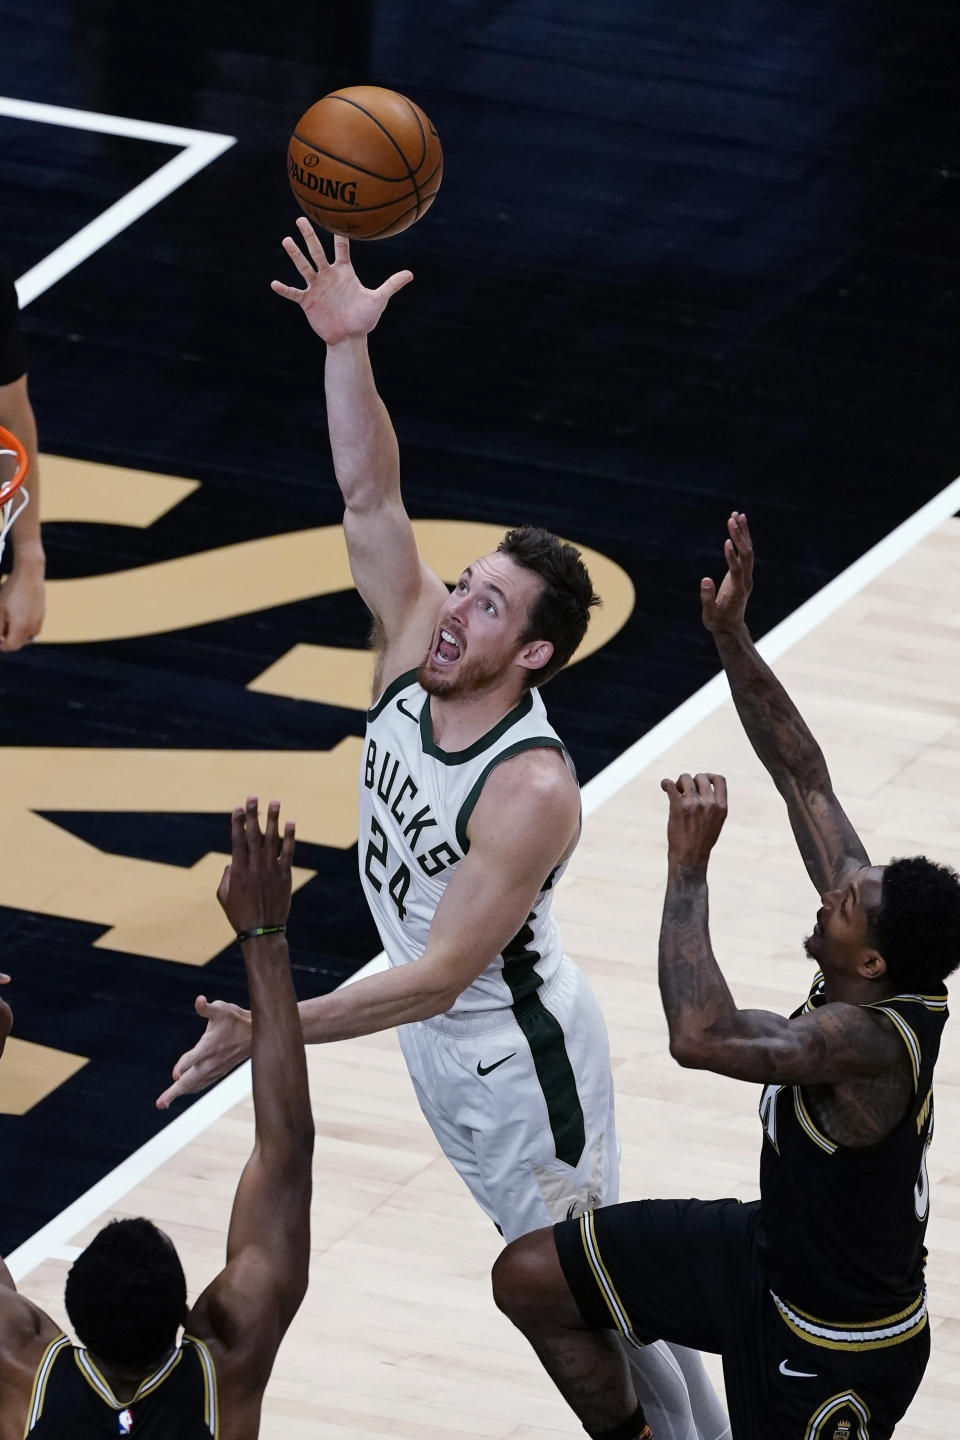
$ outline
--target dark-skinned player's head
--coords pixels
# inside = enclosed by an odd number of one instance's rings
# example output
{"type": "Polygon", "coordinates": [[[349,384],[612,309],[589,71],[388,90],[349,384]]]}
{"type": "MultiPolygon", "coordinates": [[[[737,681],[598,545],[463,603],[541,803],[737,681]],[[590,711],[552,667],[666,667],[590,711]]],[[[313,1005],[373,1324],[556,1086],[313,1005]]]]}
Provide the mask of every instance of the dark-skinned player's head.
{"type": "Polygon", "coordinates": [[[128,1371],[142,1370],[144,1377],[165,1358],[177,1341],[178,1332],[186,1317],[186,1283],[181,1263],[172,1242],[148,1219],[129,1219],[114,1221],[101,1230],[72,1265],[67,1278],[65,1300],[70,1321],[81,1344],[105,1365],[128,1371]]]}
{"type": "Polygon", "coordinates": [[[887,993],[940,993],[946,978],[960,963],[960,878],[952,868],[917,856],[895,860],[886,866],[863,867],[850,873],[839,887],[825,894],[814,932],[804,943],[808,953],[826,973],[879,982],[887,993]]]}
{"type": "Polygon", "coordinates": [[[940,993],[946,979],[960,963],[960,877],[951,867],[931,861],[924,856],[896,859],[884,868],[880,904],[868,914],[868,935],[884,959],[888,979],[896,991],[926,994],[940,993]]]}

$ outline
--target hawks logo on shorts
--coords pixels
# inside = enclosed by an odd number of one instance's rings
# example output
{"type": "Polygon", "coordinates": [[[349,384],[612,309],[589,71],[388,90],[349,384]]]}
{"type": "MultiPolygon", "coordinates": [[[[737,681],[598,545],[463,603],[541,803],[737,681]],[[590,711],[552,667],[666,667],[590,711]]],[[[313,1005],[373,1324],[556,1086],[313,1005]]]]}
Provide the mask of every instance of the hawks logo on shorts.
{"type": "Polygon", "coordinates": [[[868,1407],[856,1392],[848,1391],[832,1397],[821,1404],[811,1418],[804,1433],[804,1440],[867,1440],[870,1412],[868,1407]]]}

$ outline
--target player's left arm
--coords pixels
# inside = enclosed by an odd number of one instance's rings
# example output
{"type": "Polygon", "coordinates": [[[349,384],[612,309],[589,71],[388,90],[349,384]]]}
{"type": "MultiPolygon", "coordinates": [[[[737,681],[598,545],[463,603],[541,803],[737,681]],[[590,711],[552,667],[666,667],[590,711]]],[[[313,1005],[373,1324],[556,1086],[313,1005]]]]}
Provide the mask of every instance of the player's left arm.
{"type": "Polygon", "coordinates": [[[0,385],[0,424],[17,436],[27,450],[29,467],[25,486],[29,499],[8,538],[13,548],[13,563],[11,572],[0,588],[0,651],[16,651],[34,637],[41,629],[45,613],[45,555],[41,535],[40,512],[40,485],[37,428],[25,374],[10,383],[0,385]]]}
{"type": "Polygon", "coordinates": [[[707,866],[726,816],[726,785],[722,775],[684,775],[675,782],[662,782],[671,804],[668,825],[668,877],[660,935],[658,979],[669,1031],[671,1055],[683,1066],[710,1070],[736,1078],[763,1083],[830,1084],[885,1075],[905,1062],[904,1046],[885,1017],[860,1006],[836,1002],[790,1020],[773,1012],[738,1009],[716,960],[709,932],[707,866]]]}
{"type": "MultiPolygon", "coordinates": [[[[435,913],[421,959],[360,980],[327,994],[298,1002],[304,1042],[321,1043],[372,1033],[444,1013],[523,927],[549,874],[572,848],[579,829],[580,799],[578,787],[558,750],[543,748],[523,752],[497,765],[486,781],[468,826],[469,850],[448,885],[435,913]]],[[[157,1100],[164,1110],[182,1096],[202,1090],[250,1055],[250,1016],[238,1007],[198,997],[197,1008],[208,1024],[198,1043],[176,1062],[172,1083],[157,1100]]]]}
{"type": "Polygon", "coordinates": [[[520,931],[550,873],[569,850],[578,830],[580,810],[579,790],[558,750],[526,751],[498,765],[486,781],[468,826],[469,850],[450,881],[434,915],[425,951],[418,961],[397,967],[300,1004],[304,1038],[308,1043],[340,1040],[443,1014],[520,931]]]}

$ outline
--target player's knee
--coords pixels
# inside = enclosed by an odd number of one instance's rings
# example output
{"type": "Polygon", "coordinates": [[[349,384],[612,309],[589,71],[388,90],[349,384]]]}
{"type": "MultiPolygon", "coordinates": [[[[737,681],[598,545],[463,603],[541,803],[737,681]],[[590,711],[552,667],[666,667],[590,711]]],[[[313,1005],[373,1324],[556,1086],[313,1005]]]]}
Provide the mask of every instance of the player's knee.
{"type": "Polygon", "coordinates": [[[495,1263],[492,1274],[493,1293],[497,1307],[522,1329],[548,1318],[557,1318],[558,1307],[565,1308],[563,1300],[572,1301],[557,1255],[552,1229],[548,1228],[531,1233],[508,1244],[495,1263]]]}

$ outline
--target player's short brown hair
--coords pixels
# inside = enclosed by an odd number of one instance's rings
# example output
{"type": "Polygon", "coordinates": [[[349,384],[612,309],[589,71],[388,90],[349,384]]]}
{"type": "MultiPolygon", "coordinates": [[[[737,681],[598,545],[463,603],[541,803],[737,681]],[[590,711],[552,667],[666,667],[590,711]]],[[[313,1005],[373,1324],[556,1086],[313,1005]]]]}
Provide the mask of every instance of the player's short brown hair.
{"type": "Polygon", "coordinates": [[[588,626],[591,609],[600,603],[578,549],[540,527],[525,525],[507,531],[497,550],[539,576],[544,585],[531,608],[520,642],[545,639],[553,645],[553,655],[544,667],[527,671],[527,687],[541,687],[567,663],[583,639],[588,626]]]}

